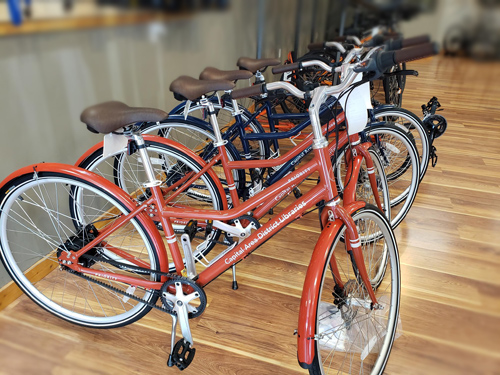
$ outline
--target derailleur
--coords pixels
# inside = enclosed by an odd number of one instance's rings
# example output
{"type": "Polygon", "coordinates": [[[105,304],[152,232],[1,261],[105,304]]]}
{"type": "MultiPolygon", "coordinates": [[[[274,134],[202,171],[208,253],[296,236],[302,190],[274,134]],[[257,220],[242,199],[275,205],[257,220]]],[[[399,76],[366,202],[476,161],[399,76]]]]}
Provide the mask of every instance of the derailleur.
{"type": "Polygon", "coordinates": [[[189,324],[189,319],[195,318],[201,315],[205,309],[207,304],[207,299],[204,290],[192,280],[180,276],[169,280],[162,285],[160,297],[164,307],[170,314],[172,318],[171,345],[171,352],[167,363],[168,367],[177,366],[181,371],[188,367],[194,358],[196,350],[193,346],[193,340],[189,324]],[[182,338],[176,342],[176,330],[178,321],[179,322],[182,334],[182,338]]]}

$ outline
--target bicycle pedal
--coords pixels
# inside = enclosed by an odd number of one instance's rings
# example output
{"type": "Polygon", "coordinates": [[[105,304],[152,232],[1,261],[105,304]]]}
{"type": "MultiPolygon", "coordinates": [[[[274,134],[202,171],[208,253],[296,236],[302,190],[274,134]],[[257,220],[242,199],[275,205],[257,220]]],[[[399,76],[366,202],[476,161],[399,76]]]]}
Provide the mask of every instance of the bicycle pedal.
{"type": "Polygon", "coordinates": [[[296,199],[300,198],[302,195],[302,194],[299,188],[297,188],[297,187],[293,189],[293,192],[296,199]]]}
{"type": "Polygon", "coordinates": [[[172,351],[172,354],[170,354],[167,363],[169,367],[177,366],[181,371],[187,368],[191,363],[195,355],[196,349],[190,347],[190,343],[183,338],[182,337],[175,345],[172,351]]]}
{"type": "Polygon", "coordinates": [[[184,233],[188,234],[190,242],[191,241],[192,241],[196,234],[197,230],[197,224],[198,224],[197,220],[190,220],[184,229],[184,233]]]}

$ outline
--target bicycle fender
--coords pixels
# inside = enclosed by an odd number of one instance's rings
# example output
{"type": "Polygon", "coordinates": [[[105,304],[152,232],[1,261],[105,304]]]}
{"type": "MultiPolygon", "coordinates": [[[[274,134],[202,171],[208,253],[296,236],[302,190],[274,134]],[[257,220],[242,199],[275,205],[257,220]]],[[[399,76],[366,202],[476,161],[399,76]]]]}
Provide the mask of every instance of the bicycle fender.
{"type": "MultiPolygon", "coordinates": [[[[4,196],[8,194],[8,184],[12,183],[17,179],[26,175],[32,175],[36,174],[43,178],[43,172],[57,172],[67,174],[84,181],[88,181],[105,191],[109,192],[115,197],[125,204],[126,208],[131,211],[135,210],[137,206],[127,193],[111,182],[100,176],[90,171],[70,165],[57,163],[41,163],[29,165],[12,173],[0,183],[0,200],[3,201],[4,196]]],[[[150,217],[145,212],[137,214],[143,218],[142,222],[147,232],[151,237],[159,258],[162,272],[169,272],[169,266],[168,257],[163,240],[156,227],[150,217]]]]}
{"type": "MultiPolygon", "coordinates": [[[[297,334],[297,356],[299,364],[302,368],[309,369],[313,362],[315,354],[315,349],[316,341],[314,337],[316,322],[316,313],[318,301],[318,293],[321,285],[324,269],[328,256],[331,244],[344,224],[339,218],[334,221],[329,221],[322,231],[313,251],[306,275],[300,305],[299,318],[297,334]]],[[[357,201],[343,208],[351,215],[358,210],[366,206],[366,202],[357,201]]]]}

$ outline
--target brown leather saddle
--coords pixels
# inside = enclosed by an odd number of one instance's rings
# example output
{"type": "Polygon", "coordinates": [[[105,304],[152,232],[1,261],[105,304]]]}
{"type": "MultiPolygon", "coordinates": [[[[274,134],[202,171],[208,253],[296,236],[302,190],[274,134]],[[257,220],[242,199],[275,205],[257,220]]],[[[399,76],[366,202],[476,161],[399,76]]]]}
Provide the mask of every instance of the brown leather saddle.
{"type": "Polygon", "coordinates": [[[256,59],[245,57],[240,57],[237,62],[237,66],[241,68],[239,69],[244,69],[254,73],[270,66],[275,66],[281,63],[279,59],[272,58],[256,59]]]}
{"type": "Polygon", "coordinates": [[[164,120],[168,117],[168,113],[159,109],[140,107],[131,107],[119,101],[109,101],[89,107],[83,111],[80,118],[82,122],[86,124],[88,129],[93,132],[107,134],[117,130],[123,127],[134,123],[151,122],[156,122],[164,120]]]}
{"type": "Polygon", "coordinates": [[[220,70],[213,67],[206,67],[202,72],[199,77],[200,80],[222,80],[235,81],[243,79],[249,79],[253,77],[253,73],[247,70],[220,70]]]}
{"type": "Polygon", "coordinates": [[[169,89],[173,92],[176,99],[182,101],[187,99],[192,101],[196,101],[204,95],[214,91],[231,90],[236,86],[233,82],[226,80],[200,80],[187,76],[181,76],[172,82],[169,89]]]}

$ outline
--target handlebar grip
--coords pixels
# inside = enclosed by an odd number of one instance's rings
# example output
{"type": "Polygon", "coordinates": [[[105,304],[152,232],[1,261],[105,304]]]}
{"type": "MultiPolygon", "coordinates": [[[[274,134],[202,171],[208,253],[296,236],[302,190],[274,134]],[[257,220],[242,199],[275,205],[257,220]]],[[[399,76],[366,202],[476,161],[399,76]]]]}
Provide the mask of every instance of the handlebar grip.
{"type": "Polygon", "coordinates": [[[436,55],[439,51],[438,43],[428,43],[426,44],[420,45],[396,51],[392,51],[382,52],[378,54],[377,59],[377,68],[380,72],[384,72],[393,66],[400,63],[424,58],[430,56],[436,55]]]}
{"type": "Polygon", "coordinates": [[[324,42],[314,42],[316,43],[312,43],[308,44],[307,48],[310,50],[320,50],[324,48],[324,42]]]}
{"type": "Polygon", "coordinates": [[[266,84],[258,84],[260,85],[255,85],[239,89],[233,90],[231,93],[231,98],[234,99],[246,98],[247,97],[259,95],[263,93],[263,89],[265,85],[266,84]]]}
{"type": "Polygon", "coordinates": [[[399,50],[394,52],[394,63],[397,64],[414,60],[420,59],[438,54],[439,52],[439,45],[436,43],[428,43],[416,46],[399,50]]]}
{"type": "Polygon", "coordinates": [[[402,46],[402,48],[405,48],[432,42],[429,35],[421,35],[415,37],[403,39],[401,42],[402,46]]]}
{"type": "Polygon", "coordinates": [[[386,43],[386,50],[389,51],[393,51],[398,50],[409,47],[416,46],[423,44],[430,43],[430,37],[427,35],[423,35],[419,36],[405,39],[401,39],[391,40],[386,43]]]}
{"type": "Polygon", "coordinates": [[[300,62],[296,62],[296,63],[282,65],[276,66],[272,68],[272,72],[273,74],[277,74],[286,72],[293,71],[299,69],[300,69],[300,62]]]}

